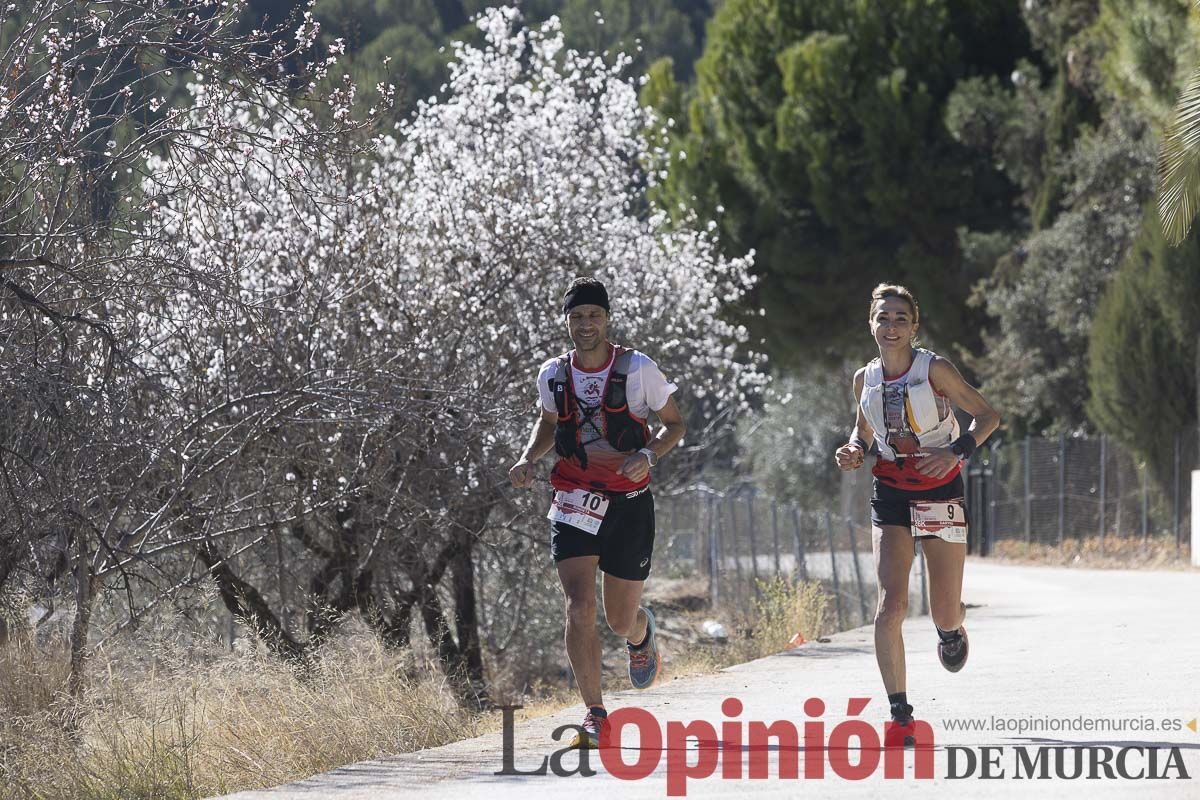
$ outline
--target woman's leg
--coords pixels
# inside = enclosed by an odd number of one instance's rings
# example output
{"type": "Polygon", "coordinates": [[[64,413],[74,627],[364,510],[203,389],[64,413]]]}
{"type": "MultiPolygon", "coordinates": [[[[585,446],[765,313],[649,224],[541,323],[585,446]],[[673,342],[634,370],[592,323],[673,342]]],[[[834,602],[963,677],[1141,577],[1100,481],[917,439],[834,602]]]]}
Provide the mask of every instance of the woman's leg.
{"type": "Polygon", "coordinates": [[[889,525],[872,527],[873,546],[879,595],[874,628],[876,657],[887,695],[905,691],[906,680],[904,651],[901,627],[907,615],[908,597],[908,581],[913,558],[913,539],[908,527],[889,525]]]}
{"type": "Polygon", "coordinates": [[[966,543],[952,543],[933,537],[921,540],[928,572],[928,587],[931,616],[935,625],[943,631],[952,632],[962,625],[965,615],[965,606],[961,601],[961,597],[966,549],[966,543]]]}

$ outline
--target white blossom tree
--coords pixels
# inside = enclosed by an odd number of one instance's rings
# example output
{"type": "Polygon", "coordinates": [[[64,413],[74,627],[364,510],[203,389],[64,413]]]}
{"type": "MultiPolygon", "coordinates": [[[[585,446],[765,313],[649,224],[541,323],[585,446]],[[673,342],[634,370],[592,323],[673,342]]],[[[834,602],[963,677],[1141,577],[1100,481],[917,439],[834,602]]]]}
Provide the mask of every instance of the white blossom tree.
{"type": "MultiPolygon", "coordinates": [[[[226,296],[238,283],[228,265],[183,260],[152,213],[163,203],[202,202],[208,213],[219,215],[228,198],[200,195],[207,187],[173,166],[202,159],[210,171],[230,173],[236,158],[262,150],[289,164],[301,165],[353,142],[350,132],[364,126],[349,115],[353,85],[325,81],[341,43],[317,54],[317,27],[309,13],[285,27],[245,33],[237,26],[248,5],[242,0],[130,0],[81,3],[65,0],[0,4],[0,335],[0,483],[0,599],[35,594],[50,602],[69,595],[75,607],[71,683],[78,688],[95,589],[112,584],[131,592],[132,567],[127,544],[141,535],[138,525],[158,525],[178,480],[166,467],[160,442],[171,433],[156,415],[163,388],[137,364],[138,355],[156,344],[146,338],[157,313],[171,309],[177,291],[211,299],[226,296]],[[282,104],[303,105],[280,134],[265,139],[264,125],[282,104]],[[148,155],[159,155],[156,194],[141,193],[148,155]],[[184,75],[205,84],[206,92],[180,95],[184,75]],[[222,113],[232,103],[248,111],[239,118],[222,113]]],[[[145,567],[142,577],[154,580],[157,567],[145,567]]],[[[210,303],[195,308],[194,313],[210,313],[210,303]]],[[[279,176],[300,186],[298,175],[279,176]]]]}
{"type": "MultiPolygon", "coordinates": [[[[628,61],[565,50],[557,19],[531,31],[510,7],[481,14],[484,47],[457,45],[444,99],[430,98],[367,158],[350,162],[335,155],[308,163],[300,185],[278,177],[291,171],[271,148],[248,149],[230,172],[196,156],[179,164],[202,188],[185,196],[164,195],[152,221],[172,233],[190,270],[238,270],[240,298],[218,303],[217,313],[193,314],[191,308],[213,303],[201,290],[172,300],[171,324],[163,314],[139,363],[178,399],[156,415],[178,430],[175,451],[197,477],[172,502],[222,511],[220,521],[144,528],[134,553],[187,543],[218,582],[224,602],[282,654],[304,654],[346,610],[358,609],[393,643],[406,644],[414,614],[450,673],[464,677],[463,694],[484,695],[475,561],[482,545],[522,559],[520,581],[543,571],[542,525],[529,500],[506,491],[504,476],[534,417],[534,376],[541,361],[567,347],[558,301],[571,277],[593,273],[609,285],[618,339],[653,354],[688,398],[720,413],[743,403],[765,381],[744,329],[725,321],[721,311],[750,288],[749,258],[723,258],[712,225],[673,227],[666,212],[647,203],[646,189],[662,178],[663,154],[647,145],[647,131],[660,123],[637,103],[637,82],[622,76],[628,61]],[[307,637],[288,626],[284,571],[306,587],[307,637]]],[[[279,135],[263,127],[264,142],[279,135]]],[[[159,194],[152,178],[145,193],[159,194]]]]}

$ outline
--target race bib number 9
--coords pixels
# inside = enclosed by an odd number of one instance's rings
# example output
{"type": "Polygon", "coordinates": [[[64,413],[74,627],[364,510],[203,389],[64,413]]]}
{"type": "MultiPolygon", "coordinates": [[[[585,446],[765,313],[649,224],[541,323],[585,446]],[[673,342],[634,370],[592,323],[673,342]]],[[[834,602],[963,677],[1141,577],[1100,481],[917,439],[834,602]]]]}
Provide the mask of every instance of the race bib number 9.
{"type": "Polygon", "coordinates": [[[967,524],[962,500],[954,499],[945,501],[914,501],[910,503],[912,531],[914,536],[932,535],[953,543],[966,543],[967,531],[967,524]]]}
{"type": "Polygon", "coordinates": [[[556,491],[547,518],[551,520],[573,526],[593,535],[597,534],[610,502],[606,495],[581,489],[570,491],[556,491]]]}

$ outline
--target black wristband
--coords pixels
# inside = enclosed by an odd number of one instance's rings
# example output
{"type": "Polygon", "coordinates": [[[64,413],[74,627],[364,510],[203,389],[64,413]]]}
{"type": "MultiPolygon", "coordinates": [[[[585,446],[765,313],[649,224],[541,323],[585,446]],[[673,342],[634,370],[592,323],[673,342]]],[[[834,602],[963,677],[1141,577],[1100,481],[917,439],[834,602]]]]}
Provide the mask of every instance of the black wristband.
{"type": "Polygon", "coordinates": [[[852,435],[849,441],[850,444],[859,446],[863,450],[864,454],[878,455],[878,445],[873,440],[870,445],[856,433],[852,435]]]}
{"type": "Polygon", "coordinates": [[[957,455],[964,459],[970,458],[978,445],[974,438],[968,433],[964,433],[950,445],[950,449],[957,455]]]}

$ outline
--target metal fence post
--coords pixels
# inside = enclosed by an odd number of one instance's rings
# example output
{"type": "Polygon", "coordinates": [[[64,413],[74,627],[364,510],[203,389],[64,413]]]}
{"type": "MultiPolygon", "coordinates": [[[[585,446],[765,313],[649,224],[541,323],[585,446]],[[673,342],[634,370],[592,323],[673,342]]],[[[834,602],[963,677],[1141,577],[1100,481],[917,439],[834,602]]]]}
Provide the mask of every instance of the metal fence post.
{"type": "Polygon", "coordinates": [[[1102,434],[1100,438],[1100,468],[1099,497],[1100,504],[1099,509],[1099,545],[1100,553],[1103,554],[1104,548],[1106,521],[1106,494],[1107,464],[1107,436],[1102,434]]]}
{"type": "Polygon", "coordinates": [[[923,549],[916,540],[914,543],[914,550],[917,558],[920,581],[921,611],[921,615],[929,614],[928,595],[926,581],[926,562],[923,549]]]}
{"type": "Polygon", "coordinates": [[[989,456],[989,460],[991,467],[991,477],[988,506],[988,512],[989,516],[986,534],[987,540],[986,554],[990,554],[997,538],[996,511],[998,499],[998,489],[1002,459],[1002,447],[992,447],[989,456]]]}
{"type": "Polygon", "coordinates": [[[825,520],[830,550],[830,559],[832,571],[832,577],[836,608],[839,630],[844,630],[842,601],[840,592],[832,520],[830,512],[826,510],[825,515],[825,520]]]}
{"type": "Polygon", "coordinates": [[[1149,526],[1148,513],[1148,464],[1142,464],[1142,517],[1141,521],[1143,542],[1147,540],[1149,526]]]}
{"type": "Polygon", "coordinates": [[[781,572],[778,521],[778,505],[775,499],[771,498],[771,518],[774,556],[775,574],[778,578],[781,572]]]}
{"type": "Polygon", "coordinates": [[[1024,458],[1024,473],[1025,537],[1027,549],[1031,541],[1031,533],[1032,529],[1031,524],[1032,503],[1031,482],[1031,438],[1027,435],[1025,439],[1024,458]]]}
{"type": "Polygon", "coordinates": [[[866,625],[868,611],[863,581],[856,542],[856,531],[851,518],[847,516],[846,521],[850,539],[852,556],[854,564],[856,584],[859,596],[860,616],[860,624],[866,625]]]}
{"type": "Polygon", "coordinates": [[[755,532],[756,528],[755,523],[754,506],[754,502],[756,494],[756,489],[751,486],[746,502],[748,525],[748,532],[751,556],[751,571],[754,583],[755,595],[759,597],[761,590],[759,584],[759,574],[757,564],[757,557],[758,553],[757,549],[755,532]]]}
{"type": "Polygon", "coordinates": [[[800,577],[801,581],[808,581],[808,576],[803,535],[800,522],[800,509],[793,503],[792,510],[797,566],[795,571],[800,577]]]}
{"type": "Polygon", "coordinates": [[[734,594],[739,597],[743,595],[745,590],[742,568],[738,546],[738,527],[736,517],[737,496],[735,492],[731,491],[725,496],[730,513],[730,538],[736,577],[736,583],[734,594]]]}
{"type": "Polygon", "coordinates": [[[964,471],[966,475],[966,510],[968,526],[967,543],[967,554],[970,555],[977,552],[981,549],[978,540],[982,532],[982,526],[980,521],[982,514],[980,494],[981,469],[969,460],[964,471]]]}
{"type": "Polygon", "coordinates": [[[1066,453],[1065,434],[1060,432],[1059,437],[1058,459],[1059,463],[1058,482],[1058,546],[1062,546],[1065,526],[1065,487],[1066,465],[1066,453]]]}
{"type": "Polygon", "coordinates": [[[1181,541],[1180,518],[1181,513],[1180,504],[1181,443],[1181,435],[1177,432],[1175,436],[1174,447],[1173,496],[1173,527],[1175,539],[1176,559],[1180,556],[1181,541]]]}
{"type": "Polygon", "coordinates": [[[715,609],[720,589],[716,583],[716,572],[719,568],[719,562],[716,550],[715,515],[716,497],[712,494],[708,494],[708,540],[706,550],[708,561],[708,603],[715,609]]]}
{"type": "Polygon", "coordinates": [[[725,577],[725,508],[725,498],[718,497],[713,500],[713,506],[716,513],[716,528],[713,538],[713,560],[716,565],[714,571],[716,577],[713,586],[716,591],[713,595],[713,604],[719,601],[721,596],[721,579],[725,577]]]}

